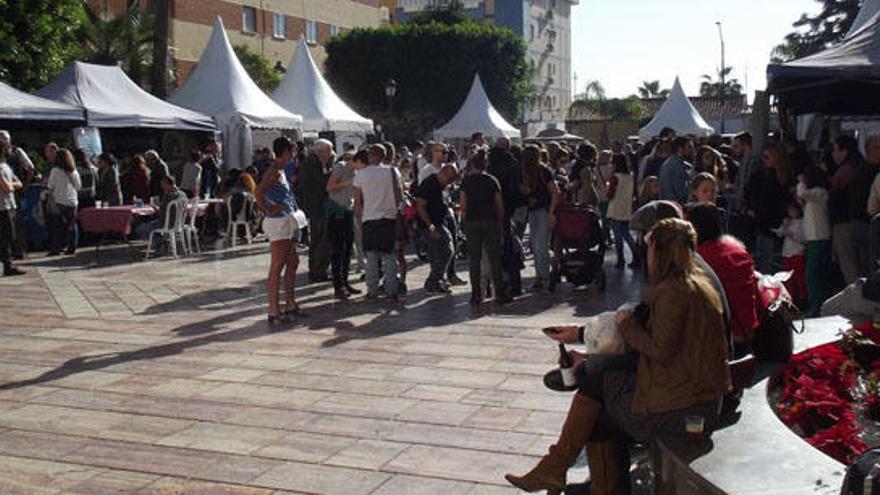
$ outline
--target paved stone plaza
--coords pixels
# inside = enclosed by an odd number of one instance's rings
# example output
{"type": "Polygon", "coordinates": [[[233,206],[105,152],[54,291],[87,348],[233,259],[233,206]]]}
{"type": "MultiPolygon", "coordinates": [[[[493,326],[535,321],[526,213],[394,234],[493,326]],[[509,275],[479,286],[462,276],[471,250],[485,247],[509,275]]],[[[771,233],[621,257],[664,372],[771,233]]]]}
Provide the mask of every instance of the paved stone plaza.
{"type": "MultiPolygon", "coordinates": [[[[266,326],[264,283],[268,245],[258,244],[196,259],[142,261],[125,246],[102,252],[99,265],[92,250],[84,249],[74,258],[33,258],[21,265],[29,275],[0,281],[0,494],[75,493],[79,494],[132,493],[278,494],[297,493],[369,494],[488,494],[517,493],[505,484],[503,473],[525,471],[542,454],[561,424],[570,397],[544,390],[540,378],[556,361],[558,349],[539,332],[541,327],[612,309],[637,290],[630,276],[609,269],[609,292],[573,291],[564,285],[554,294],[529,295],[495,313],[491,304],[475,310],[468,305],[469,287],[454,288],[454,297],[425,296],[420,288],[428,267],[416,263],[409,276],[410,295],[401,303],[333,300],[330,283],[298,289],[299,300],[310,317],[273,334],[266,326]]],[[[460,273],[466,278],[464,262],[459,262],[460,273]]],[[[304,256],[299,281],[304,281],[304,256]]]]}

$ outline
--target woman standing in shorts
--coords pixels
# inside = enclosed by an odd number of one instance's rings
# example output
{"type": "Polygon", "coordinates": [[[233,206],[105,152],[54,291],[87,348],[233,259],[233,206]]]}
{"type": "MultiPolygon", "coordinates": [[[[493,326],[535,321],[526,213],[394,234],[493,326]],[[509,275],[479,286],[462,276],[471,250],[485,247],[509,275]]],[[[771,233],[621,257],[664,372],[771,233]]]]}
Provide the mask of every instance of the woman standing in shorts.
{"type": "Polygon", "coordinates": [[[270,250],[271,256],[267,283],[268,297],[268,321],[270,325],[288,321],[295,316],[307,316],[301,310],[295,299],[294,288],[296,273],[299,262],[297,248],[298,226],[293,213],[298,209],[291,190],[289,181],[284,172],[284,168],[293,158],[293,144],[287,137],[280,137],[273,142],[273,147],[276,157],[273,167],[265,173],[256,192],[256,201],[266,213],[263,222],[263,230],[270,242],[270,250]],[[284,272],[285,310],[280,311],[279,295],[282,272],[284,272]]]}

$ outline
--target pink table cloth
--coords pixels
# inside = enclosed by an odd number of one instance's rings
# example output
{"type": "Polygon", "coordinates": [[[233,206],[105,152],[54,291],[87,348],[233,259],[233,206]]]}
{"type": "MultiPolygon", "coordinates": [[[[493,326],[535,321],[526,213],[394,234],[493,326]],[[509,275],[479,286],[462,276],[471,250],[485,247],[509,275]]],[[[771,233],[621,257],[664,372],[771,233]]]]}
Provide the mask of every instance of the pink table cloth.
{"type": "Polygon", "coordinates": [[[86,208],[79,211],[77,216],[80,226],[84,231],[97,233],[106,232],[115,232],[126,236],[131,234],[132,220],[134,216],[148,216],[154,214],[158,209],[148,205],[141,207],[136,207],[132,205],[123,205],[119,206],[98,208],[86,208]]]}

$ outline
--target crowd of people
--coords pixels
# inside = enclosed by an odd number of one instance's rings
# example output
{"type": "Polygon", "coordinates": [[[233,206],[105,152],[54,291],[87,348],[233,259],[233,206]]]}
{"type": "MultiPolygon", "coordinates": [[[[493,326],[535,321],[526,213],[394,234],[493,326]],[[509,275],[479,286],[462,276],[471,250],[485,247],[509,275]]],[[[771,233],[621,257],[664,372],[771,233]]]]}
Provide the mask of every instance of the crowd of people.
{"type": "MultiPolygon", "coordinates": [[[[292,212],[302,210],[309,221],[295,227],[291,245],[308,244],[308,283],[333,282],[334,295],[341,300],[362,292],[349,280],[353,264],[365,271],[366,298],[398,298],[408,291],[406,253],[413,248],[431,267],[423,289],[430,294],[449,294],[454,286],[471,284],[471,302],[479,304],[490,296],[501,305],[523,294],[524,255],[528,250],[534,258],[533,291],[553,290],[554,234],[559,208],[574,205],[593,209],[601,215],[602,242],[615,249],[614,268],[644,269],[644,244],[633,236],[632,216],[637,209],[656,200],[670,201],[695,216],[708,231],[701,233],[698,250],[729,285],[734,296],[746,300],[754,267],[759,273],[793,272],[787,288],[806,313],[817,316],[830,294],[871,274],[880,255],[880,229],[871,229],[871,219],[880,212],[880,138],[869,139],[863,155],[855,138],[845,135],[828,141],[826,153],[811,154],[797,141],[769,137],[760,150],[754,150],[752,136],[744,132],[730,139],[678,136],[669,128],[648,143],[614,143],[602,150],[587,142],[514,144],[504,136],[489,143],[480,132],[459,148],[440,142],[415,143],[398,149],[391,143],[378,143],[336,154],[330,141],[290,142],[290,158],[280,158],[288,149],[259,149],[252,164],[240,170],[224,166],[220,144],[211,140],[173,171],[154,149],[120,163],[108,152],[95,157],[94,165],[83,149],[68,150],[48,142],[41,151],[45,166],[41,177],[25,151],[13,145],[8,131],[0,133],[9,179],[2,181],[5,219],[13,235],[3,235],[5,274],[16,274],[12,261],[23,256],[25,245],[20,210],[25,186],[39,180],[45,187],[43,207],[49,233],[47,247],[49,255],[73,254],[80,242],[76,210],[96,205],[136,204],[149,198],[162,208],[177,197],[234,197],[233,205],[241,210],[251,197],[259,207],[246,211],[254,229],[273,239],[262,218],[270,218],[267,191],[290,190],[292,212]],[[469,282],[458,276],[455,259],[468,258],[469,282]],[[284,175],[285,182],[263,187],[271,169],[284,175]]],[[[744,311],[736,322],[737,338],[746,343],[755,329],[753,311],[744,311]]],[[[161,224],[161,215],[136,229],[145,236],[161,224]]],[[[221,218],[226,207],[214,205],[221,218]]]]}

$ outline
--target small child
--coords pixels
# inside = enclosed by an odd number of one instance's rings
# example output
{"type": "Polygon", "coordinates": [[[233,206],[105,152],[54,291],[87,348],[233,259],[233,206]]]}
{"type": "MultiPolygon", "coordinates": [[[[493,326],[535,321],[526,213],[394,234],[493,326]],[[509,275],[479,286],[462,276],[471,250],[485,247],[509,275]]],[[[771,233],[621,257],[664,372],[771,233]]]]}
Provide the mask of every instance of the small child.
{"type": "Polygon", "coordinates": [[[717,180],[711,173],[703,172],[696,175],[691,182],[691,193],[695,200],[700,203],[708,203],[715,204],[717,199],[717,180]]]}
{"type": "Polygon", "coordinates": [[[659,178],[655,176],[649,176],[644,178],[641,184],[638,201],[638,206],[640,207],[659,199],[660,187],[659,178]]]}
{"type": "Polygon", "coordinates": [[[828,210],[828,181],[823,171],[814,165],[804,170],[803,174],[798,177],[797,196],[804,209],[803,228],[805,246],[807,295],[809,300],[810,309],[808,315],[817,316],[821,313],[821,307],[827,296],[828,290],[825,277],[827,266],[831,258],[831,229],[828,210]]]}
{"type": "Polygon", "coordinates": [[[800,205],[792,200],[787,206],[787,217],[779,228],[773,230],[776,235],[784,239],[782,253],[784,270],[793,272],[792,277],[784,284],[795,302],[801,303],[807,301],[807,293],[805,269],[806,269],[804,238],[803,211],[800,205]]]}

